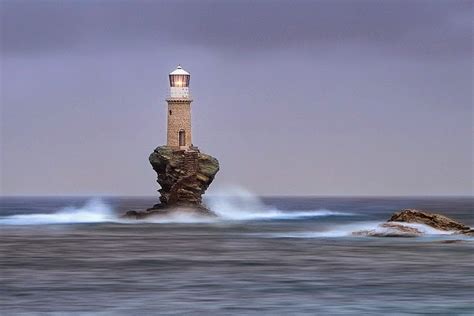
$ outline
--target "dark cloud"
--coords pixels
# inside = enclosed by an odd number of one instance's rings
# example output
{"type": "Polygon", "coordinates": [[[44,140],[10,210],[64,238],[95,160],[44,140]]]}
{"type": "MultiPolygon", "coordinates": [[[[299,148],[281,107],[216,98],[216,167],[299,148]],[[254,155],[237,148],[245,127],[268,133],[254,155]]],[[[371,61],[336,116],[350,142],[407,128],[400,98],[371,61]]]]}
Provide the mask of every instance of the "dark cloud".
{"type": "Polygon", "coordinates": [[[202,46],[211,49],[244,52],[287,48],[309,50],[333,43],[361,43],[395,51],[420,54],[457,56],[461,54],[471,54],[471,39],[472,1],[258,1],[129,1],[125,2],[93,1],[3,1],[1,14],[2,26],[2,52],[8,54],[31,53],[71,50],[94,47],[104,49],[118,46],[132,48],[136,46],[170,44],[202,46]]]}

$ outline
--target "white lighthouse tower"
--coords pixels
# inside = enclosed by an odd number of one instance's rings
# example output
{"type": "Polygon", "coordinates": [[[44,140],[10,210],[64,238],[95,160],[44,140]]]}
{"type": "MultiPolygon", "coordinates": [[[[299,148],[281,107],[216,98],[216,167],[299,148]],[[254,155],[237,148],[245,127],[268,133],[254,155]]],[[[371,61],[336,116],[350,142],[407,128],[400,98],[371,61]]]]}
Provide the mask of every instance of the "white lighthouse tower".
{"type": "Polygon", "coordinates": [[[188,149],[192,143],[191,118],[191,104],[192,100],[189,92],[190,74],[179,65],[178,65],[176,69],[169,74],[170,88],[169,96],[166,100],[168,104],[167,135],[167,146],[177,149],[188,149]]]}

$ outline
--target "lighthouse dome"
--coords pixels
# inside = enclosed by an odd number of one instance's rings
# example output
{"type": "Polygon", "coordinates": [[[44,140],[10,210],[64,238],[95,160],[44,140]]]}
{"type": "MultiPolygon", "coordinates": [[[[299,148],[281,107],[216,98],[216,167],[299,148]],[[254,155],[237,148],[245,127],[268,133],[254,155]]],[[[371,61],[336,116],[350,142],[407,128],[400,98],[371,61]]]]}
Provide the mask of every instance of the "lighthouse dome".
{"type": "Polygon", "coordinates": [[[172,75],[190,75],[190,73],[184,70],[181,66],[182,65],[178,65],[176,69],[169,74],[172,75]]]}

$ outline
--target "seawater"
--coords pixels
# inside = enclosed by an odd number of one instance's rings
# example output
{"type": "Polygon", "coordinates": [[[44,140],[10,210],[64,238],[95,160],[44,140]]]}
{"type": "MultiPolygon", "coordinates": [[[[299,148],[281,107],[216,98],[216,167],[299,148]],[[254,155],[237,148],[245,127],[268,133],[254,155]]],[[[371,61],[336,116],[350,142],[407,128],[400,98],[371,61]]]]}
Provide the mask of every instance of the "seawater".
{"type": "Polygon", "coordinates": [[[181,216],[149,221],[124,221],[119,215],[130,209],[144,209],[156,203],[156,198],[71,198],[67,197],[45,198],[0,198],[0,266],[1,270],[0,315],[174,315],[384,315],[417,314],[474,315],[474,239],[443,234],[428,228],[426,236],[417,238],[373,238],[352,236],[353,231],[375,227],[389,218],[392,213],[403,208],[420,208],[442,213],[474,227],[473,197],[386,198],[362,197],[278,197],[260,198],[244,192],[207,198],[206,203],[220,215],[219,219],[205,220],[181,216]]]}

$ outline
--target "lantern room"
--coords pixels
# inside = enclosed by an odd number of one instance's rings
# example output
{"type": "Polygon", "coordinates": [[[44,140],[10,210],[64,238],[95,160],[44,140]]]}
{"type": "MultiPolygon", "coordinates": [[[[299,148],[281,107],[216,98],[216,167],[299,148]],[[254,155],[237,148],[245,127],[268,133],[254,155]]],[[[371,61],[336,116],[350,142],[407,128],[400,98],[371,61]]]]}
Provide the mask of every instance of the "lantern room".
{"type": "Polygon", "coordinates": [[[178,65],[177,69],[170,73],[169,76],[170,83],[170,87],[189,87],[190,78],[190,74],[181,67],[181,65],[178,65]]]}
{"type": "Polygon", "coordinates": [[[174,71],[169,74],[170,88],[170,98],[187,99],[190,97],[189,92],[190,74],[181,67],[179,64],[174,71]]]}

